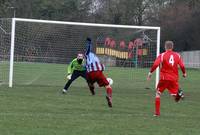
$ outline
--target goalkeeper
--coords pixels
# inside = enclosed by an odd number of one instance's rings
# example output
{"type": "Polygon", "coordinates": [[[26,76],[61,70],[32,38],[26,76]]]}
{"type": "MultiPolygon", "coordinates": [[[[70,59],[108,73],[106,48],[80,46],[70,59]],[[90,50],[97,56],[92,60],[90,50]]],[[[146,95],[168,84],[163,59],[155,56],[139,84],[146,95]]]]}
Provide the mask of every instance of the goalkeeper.
{"type": "Polygon", "coordinates": [[[72,82],[77,79],[77,78],[81,76],[83,78],[86,80],[86,67],[84,65],[84,55],[79,53],[77,56],[77,58],[73,59],[73,60],[68,67],[68,73],[67,77],[68,81],[65,86],[63,90],[62,91],[62,92],[64,95],[67,91],[72,82]]]}

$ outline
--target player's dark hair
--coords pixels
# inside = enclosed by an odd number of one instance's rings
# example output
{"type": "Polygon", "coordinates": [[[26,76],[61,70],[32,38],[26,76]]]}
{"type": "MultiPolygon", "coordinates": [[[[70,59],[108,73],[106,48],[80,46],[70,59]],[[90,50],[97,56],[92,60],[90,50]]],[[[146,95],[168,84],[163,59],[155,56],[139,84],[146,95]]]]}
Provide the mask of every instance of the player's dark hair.
{"type": "Polygon", "coordinates": [[[91,42],[91,38],[89,37],[87,37],[86,40],[91,42]]]}

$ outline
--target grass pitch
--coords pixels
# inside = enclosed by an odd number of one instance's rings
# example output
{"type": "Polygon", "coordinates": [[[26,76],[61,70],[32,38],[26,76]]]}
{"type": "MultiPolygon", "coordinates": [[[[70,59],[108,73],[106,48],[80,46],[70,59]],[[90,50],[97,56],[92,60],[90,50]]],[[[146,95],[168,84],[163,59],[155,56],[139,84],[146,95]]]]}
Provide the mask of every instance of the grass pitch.
{"type": "Polygon", "coordinates": [[[183,88],[186,96],[185,100],[178,103],[173,102],[173,101],[166,91],[161,98],[161,117],[157,118],[153,117],[154,107],[154,82],[146,83],[145,79],[149,69],[111,68],[105,73],[114,80],[113,89],[113,108],[108,108],[105,97],[105,90],[102,88],[96,88],[96,96],[91,96],[86,84],[84,80],[80,78],[75,82],[74,82],[65,96],[60,93],[65,83],[64,78],[66,66],[65,65],[49,64],[15,64],[14,85],[13,89],[5,85],[0,85],[0,134],[3,135],[200,135],[200,114],[200,87],[199,83],[200,77],[200,70],[188,70],[188,78],[179,80],[182,88],[183,88]],[[149,87],[152,89],[145,89],[145,87],[149,87]]]}

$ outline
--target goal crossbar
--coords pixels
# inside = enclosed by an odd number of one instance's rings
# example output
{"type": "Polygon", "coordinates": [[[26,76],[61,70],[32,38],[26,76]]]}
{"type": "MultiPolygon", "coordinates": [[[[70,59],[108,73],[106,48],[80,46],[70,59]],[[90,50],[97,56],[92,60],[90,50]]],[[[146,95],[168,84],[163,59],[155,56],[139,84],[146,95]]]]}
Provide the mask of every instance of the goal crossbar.
{"type": "Polygon", "coordinates": [[[84,26],[89,26],[93,27],[91,26],[98,27],[104,27],[119,28],[133,28],[138,29],[155,30],[159,30],[160,28],[161,27],[145,26],[140,26],[124,25],[118,25],[108,24],[92,23],[75,22],[68,22],[60,21],[44,20],[30,19],[18,18],[12,18],[16,21],[31,22],[40,23],[59,24],[75,25],[84,26]]]}

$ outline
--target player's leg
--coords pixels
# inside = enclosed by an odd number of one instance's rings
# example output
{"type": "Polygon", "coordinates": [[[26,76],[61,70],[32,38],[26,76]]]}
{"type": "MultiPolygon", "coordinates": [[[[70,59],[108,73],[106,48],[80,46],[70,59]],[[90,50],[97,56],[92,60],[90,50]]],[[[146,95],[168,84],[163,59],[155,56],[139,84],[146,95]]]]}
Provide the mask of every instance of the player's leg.
{"type": "Polygon", "coordinates": [[[101,71],[98,71],[97,74],[98,75],[97,78],[97,82],[100,87],[104,86],[106,90],[107,94],[106,98],[108,103],[108,106],[111,107],[112,107],[112,88],[109,84],[109,83],[104,75],[101,71]]]}
{"type": "Polygon", "coordinates": [[[94,83],[92,83],[88,81],[87,84],[88,82],[88,86],[90,91],[92,95],[95,95],[95,91],[94,88],[95,90],[94,83]]]}
{"type": "Polygon", "coordinates": [[[80,75],[79,71],[75,71],[77,70],[73,71],[70,81],[69,79],[68,81],[65,85],[62,92],[64,93],[62,94],[66,93],[72,82],[77,79],[80,75]]]}
{"type": "Polygon", "coordinates": [[[107,94],[106,98],[108,103],[108,106],[111,107],[112,107],[112,87],[110,85],[106,85],[108,86],[105,86],[107,94]]]}
{"type": "Polygon", "coordinates": [[[184,95],[183,90],[182,91],[179,87],[178,92],[176,96],[175,101],[178,102],[181,98],[183,100],[184,99],[184,95]]]}
{"type": "Polygon", "coordinates": [[[155,101],[155,111],[154,116],[160,116],[160,98],[161,94],[159,90],[157,88],[156,92],[155,101]]]}
{"type": "Polygon", "coordinates": [[[176,94],[175,100],[176,102],[180,101],[181,98],[183,100],[184,99],[184,95],[183,90],[180,89],[178,81],[176,82],[175,83],[175,84],[178,89],[177,93],[176,94]]]}
{"type": "Polygon", "coordinates": [[[179,89],[179,85],[177,81],[170,81],[170,85],[168,87],[169,92],[171,95],[172,96],[173,96],[175,101],[178,102],[179,100],[184,98],[184,96],[183,91],[179,89]]]}
{"type": "Polygon", "coordinates": [[[162,80],[160,80],[157,86],[155,100],[155,111],[154,116],[160,116],[160,103],[161,101],[160,100],[161,94],[164,90],[165,89],[167,84],[165,83],[168,83],[162,80]]]}
{"type": "Polygon", "coordinates": [[[93,89],[95,89],[94,85],[94,81],[92,81],[93,78],[91,77],[93,76],[92,73],[87,73],[87,71],[83,72],[81,76],[86,80],[90,91],[92,95],[95,95],[95,90],[93,89]]]}

